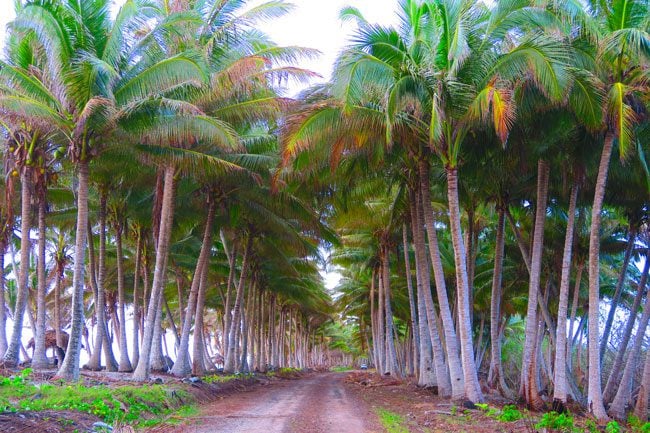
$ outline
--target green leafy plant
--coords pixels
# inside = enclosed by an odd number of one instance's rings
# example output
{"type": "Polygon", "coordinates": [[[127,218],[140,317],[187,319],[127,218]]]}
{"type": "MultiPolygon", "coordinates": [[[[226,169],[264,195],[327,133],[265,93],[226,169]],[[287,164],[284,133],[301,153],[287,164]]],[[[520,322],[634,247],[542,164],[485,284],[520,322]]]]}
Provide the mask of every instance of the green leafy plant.
{"type": "Polygon", "coordinates": [[[405,421],[403,417],[396,413],[383,409],[378,409],[377,412],[383,427],[385,428],[388,433],[409,433],[409,429],[404,425],[405,421]]]}
{"type": "Polygon", "coordinates": [[[575,430],[574,419],[570,413],[563,413],[559,414],[555,411],[551,411],[543,415],[541,419],[535,426],[536,428],[541,429],[546,429],[550,431],[565,433],[572,432],[575,430]]]}
{"type": "Polygon", "coordinates": [[[617,421],[613,420],[609,422],[608,422],[606,426],[605,431],[607,433],[621,433],[622,429],[620,425],[617,421]]]}
{"type": "Polygon", "coordinates": [[[507,405],[503,407],[503,408],[500,414],[497,415],[497,420],[503,422],[512,422],[517,421],[523,418],[523,414],[518,410],[516,406],[512,405],[507,405]]]}

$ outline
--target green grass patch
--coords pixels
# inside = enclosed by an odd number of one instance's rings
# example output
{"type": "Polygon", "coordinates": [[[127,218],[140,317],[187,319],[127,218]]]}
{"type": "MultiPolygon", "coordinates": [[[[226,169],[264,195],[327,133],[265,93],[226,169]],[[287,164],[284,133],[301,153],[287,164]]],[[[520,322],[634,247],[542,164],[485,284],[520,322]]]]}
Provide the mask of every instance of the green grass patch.
{"type": "Polygon", "coordinates": [[[352,369],[351,367],[347,366],[335,366],[330,368],[330,371],[335,372],[344,372],[351,371],[352,369]]]}
{"type": "Polygon", "coordinates": [[[378,409],[377,412],[382,426],[386,429],[388,433],[409,433],[409,429],[405,426],[405,422],[404,418],[400,415],[396,413],[383,409],[378,409]]]}
{"type": "Polygon", "coordinates": [[[28,380],[32,370],[26,369],[16,376],[0,378],[0,411],[9,411],[13,412],[26,411],[61,410],[72,410],[95,415],[108,424],[127,424],[137,426],[142,426],[154,424],[171,414],[179,413],[179,405],[184,410],[188,410],[185,405],[193,402],[190,394],[183,390],[170,388],[162,385],[108,387],[103,385],[87,387],[80,384],[57,385],[48,383],[37,384],[28,380]]]}
{"type": "Polygon", "coordinates": [[[202,377],[201,380],[209,384],[218,383],[225,383],[230,381],[242,379],[246,379],[254,377],[254,373],[243,373],[245,374],[235,373],[237,374],[225,375],[221,375],[217,374],[205,376],[202,377]]]}

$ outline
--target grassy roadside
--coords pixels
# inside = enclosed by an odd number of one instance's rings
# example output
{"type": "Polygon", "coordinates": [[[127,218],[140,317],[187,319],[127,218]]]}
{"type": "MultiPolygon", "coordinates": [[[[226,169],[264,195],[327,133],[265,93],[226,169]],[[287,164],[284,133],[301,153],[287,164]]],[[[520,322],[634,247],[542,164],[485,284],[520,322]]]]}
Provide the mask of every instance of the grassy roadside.
{"type": "Polygon", "coordinates": [[[394,412],[382,408],[376,409],[376,411],[382,426],[385,428],[388,433],[409,433],[409,429],[406,425],[406,420],[400,415],[394,412]]]}
{"type": "MultiPolygon", "coordinates": [[[[212,395],[216,395],[230,385],[240,384],[249,385],[254,383],[255,374],[216,375],[204,376],[199,384],[186,384],[179,381],[173,383],[140,385],[119,382],[110,385],[103,383],[90,384],[81,382],[72,384],[54,381],[40,381],[35,378],[31,369],[27,368],[9,377],[0,377],[0,413],[35,413],[49,411],[71,411],[82,414],[90,414],[107,424],[113,426],[122,426],[127,425],[139,429],[156,426],[160,424],[178,424],[185,418],[196,414],[198,402],[203,402],[212,395]]],[[[296,369],[283,369],[276,372],[268,373],[265,377],[292,378],[301,373],[296,369]]]]}

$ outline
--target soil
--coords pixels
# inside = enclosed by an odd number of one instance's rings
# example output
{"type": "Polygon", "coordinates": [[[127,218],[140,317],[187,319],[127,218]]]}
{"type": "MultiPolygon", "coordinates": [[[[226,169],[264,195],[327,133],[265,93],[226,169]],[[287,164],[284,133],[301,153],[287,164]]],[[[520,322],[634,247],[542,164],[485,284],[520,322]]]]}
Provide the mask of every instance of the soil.
{"type": "Polygon", "coordinates": [[[308,374],[297,380],[275,380],[268,386],[261,386],[247,389],[243,392],[230,395],[202,407],[199,415],[189,418],[182,426],[159,428],[151,431],[170,433],[232,433],[238,432],[255,433],[378,433],[383,431],[372,408],[354,391],[354,385],[345,382],[347,374],[343,373],[308,374]]]}
{"type": "Polygon", "coordinates": [[[101,420],[95,416],[74,411],[51,411],[12,413],[0,413],[0,432],[7,433],[48,433],[71,432],[76,430],[80,432],[85,432],[92,431],[94,423],[101,420]]]}

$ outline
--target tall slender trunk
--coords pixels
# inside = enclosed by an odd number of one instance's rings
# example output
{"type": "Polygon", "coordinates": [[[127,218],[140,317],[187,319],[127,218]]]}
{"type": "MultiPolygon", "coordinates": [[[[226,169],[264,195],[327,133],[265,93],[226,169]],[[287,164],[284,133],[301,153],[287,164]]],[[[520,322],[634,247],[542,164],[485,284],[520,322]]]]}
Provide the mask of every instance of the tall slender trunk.
{"type": "Polygon", "coordinates": [[[519,248],[525,265],[530,276],[531,270],[531,258],[529,250],[521,232],[508,207],[506,206],[505,212],[508,221],[512,230],[515,235],[517,242],[519,248]]]}
{"type": "Polygon", "coordinates": [[[96,284],[95,312],[97,324],[97,330],[95,342],[95,350],[88,364],[88,368],[92,370],[101,370],[101,353],[100,348],[103,348],[106,361],[106,367],[108,371],[116,371],[117,367],[112,350],[112,346],[108,335],[108,331],[106,315],[106,304],[104,282],[105,284],[106,266],[106,223],[107,201],[106,192],[102,191],[100,195],[99,224],[99,244],[98,267],[98,276],[96,284]]]}
{"type": "Polygon", "coordinates": [[[609,163],[611,156],[614,137],[611,133],[607,133],[604,142],[595,189],[593,205],[589,247],[589,297],[588,334],[589,370],[588,403],[589,411],[599,420],[607,420],[607,414],[604,407],[601,384],[601,366],[599,348],[599,318],[600,292],[599,288],[600,270],[599,262],[600,256],[600,230],[603,204],[607,179],[609,163]]]}
{"type": "Polygon", "coordinates": [[[49,362],[46,356],[46,344],[45,340],[46,322],[46,257],[46,217],[47,207],[45,195],[47,192],[42,190],[43,187],[39,186],[38,201],[38,228],[39,232],[38,243],[37,266],[37,306],[36,329],[34,335],[35,347],[32,362],[32,367],[36,369],[41,369],[49,367],[49,362]]]}
{"type": "Polygon", "coordinates": [[[7,308],[5,295],[6,287],[6,282],[4,272],[7,237],[5,233],[0,233],[0,358],[3,358],[8,347],[6,328],[6,308],[7,308]]]}
{"type": "Polygon", "coordinates": [[[572,353],[573,345],[575,337],[574,330],[574,324],[576,319],[577,313],[578,304],[580,295],[580,289],[584,267],[584,262],[580,261],[577,266],[571,310],[570,317],[570,321],[568,338],[567,345],[567,353],[568,363],[570,367],[572,364],[572,353]]]}
{"type": "Polygon", "coordinates": [[[636,234],[634,230],[630,230],[628,242],[625,253],[623,265],[620,270],[614,295],[611,301],[610,308],[606,321],[602,337],[600,341],[600,348],[599,355],[601,364],[606,352],[615,314],[618,307],[628,271],[629,262],[635,245],[636,234]]]}
{"type": "Polygon", "coordinates": [[[450,308],[436,230],[430,195],[428,164],[427,160],[421,160],[420,165],[420,189],[422,197],[422,210],[429,242],[429,251],[433,272],[445,339],[446,352],[451,384],[452,399],[457,400],[462,399],[466,393],[464,379],[463,368],[459,353],[458,341],[450,308]]]}
{"type": "Polygon", "coordinates": [[[393,331],[394,327],[391,303],[390,274],[390,264],[389,255],[390,249],[386,243],[382,248],[382,277],[385,301],[386,325],[386,370],[391,376],[402,377],[402,375],[398,364],[393,331]]]}
{"type": "Polygon", "coordinates": [[[379,357],[379,346],[378,341],[377,322],[375,304],[375,274],[376,272],[374,268],[371,273],[370,292],[370,301],[371,323],[371,328],[373,343],[373,359],[377,373],[381,373],[381,369],[379,357]]]}
{"type": "Polygon", "coordinates": [[[129,357],[128,352],[126,328],[125,301],[124,276],[122,237],[124,226],[123,221],[119,221],[120,215],[115,215],[118,219],[115,226],[116,242],[116,247],[118,298],[118,316],[120,324],[119,329],[119,343],[120,357],[118,370],[121,372],[129,372],[133,370],[129,357]]]}
{"type": "Polygon", "coordinates": [[[458,303],[461,356],[465,385],[465,395],[471,402],[483,402],[483,396],[479,384],[472,343],[472,335],[469,298],[470,297],[467,270],[467,259],[463,240],[460,216],[460,208],[458,196],[458,176],[457,169],[448,167],[447,172],[450,225],[454,252],[457,286],[457,299],[458,303]]]}
{"type": "Polygon", "coordinates": [[[412,351],[412,355],[411,359],[412,363],[412,367],[411,374],[415,374],[418,368],[419,348],[419,343],[420,337],[417,310],[416,310],[411,271],[407,227],[404,223],[402,229],[404,259],[405,263],[405,269],[409,301],[411,329],[413,338],[412,351]]]}
{"type": "Polygon", "coordinates": [[[417,194],[417,230],[420,248],[419,253],[421,255],[418,266],[423,266],[420,273],[422,280],[423,297],[427,320],[428,330],[428,334],[430,338],[432,355],[439,395],[444,396],[450,396],[452,389],[449,375],[445,361],[444,349],[441,342],[437,316],[431,293],[429,265],[427,261],[424,228],[425,224],[424,215],[424,207],[422,201],[422,194],[417,194]]]}
{"type": "Polygon", "coordinates": [[[528,305],[526,318],[525,339],[522,364],[520,394],[531,407],[536,408],[541,407],[541,401],[536,389],[536,385],[531,382],[537,378],[532,369],[534,362],[537,329],[538,325],[537,317],[538,299],[540,288],[541,271],[544,236],[544,225],[546,217],[549,171],[548,163],[540,158],[538,162],[537,195],[536,212],[533,239],[530,273],[528,301],[528,305]]]}
{"type": "Polygon", "coordinates": [[[137,231],[136,250],[134,268],[133,291],[133,332],[132,336],[133,352],[133,360],[132,367],[137,367],[139,360],[139,340],[140,310],[138,300],[139,278],[142,250],[143,237],[142,236],[142,229],[138,226],[137,231]]]}
{"type": "MultiPolygon", "coordinates": [[[[237,243],[233,241],[233,247],[229,259],[229,272],[226,291],[226,298],[224,308],[224,356],[228,353],[229,343],[228,338],[232,321],[231,300],[232,288],[235,277],[235,273],[237,252],[237,243]]],[[[222,231],[222,242],[225,246],[225,235],[224,237],[222,231]]]]}
{"type": "MultiPolygon", "coordinates": [[[[603,396],[605,402],[610,402],[614,397],[616,389],[616,385],[620,383],[621,369],[623,361],[635,323],[641,301],[644,294],[650,268],[650,260],[646,259],[642,275],[633,304],[617,352],[614,362],[612,366],[609,378],[606,384],[603,396]]],[[[645,256],[650,258],[650,248],[645,256]]]]}
{"type": "Polygon", "coordinates": [[[24,167],[21,177],[21,260],[18,278],[18,289],[16,297],[13,319],[12,335],[7,349],[4,355],[4,365],[7,367],[14,367],[18,365],[24,315],[27,303],[29,274],[29,257],[31,245],[29,236],[31,229],[31,215],[30,217],[32,190],[31,169],[24,167]]]}
{"type": "Polygon", "coordinates": [[[641,384],[640,386],[634,411],[634,415],[639,419],[640,419],[642,424],[645,424],[648,419],[648,403],[650,391],[650,350],[646,354],[641,384]]]}
{"type": "Polygon", "coordinates": [[[386,373],[386,357],[385,336],[386,330],[384,313],[385,315],[384,288],[382,274],[382,270],[378,268],[377,277],[378,298],[377,307],[377,342],[379,359],[378,360],[378,372],[381,376],[386,373]]]}
{"type": "MultiPolygon", "coordinates": [[[[634,376],[636,372],[640,353],[642,348],[650,316],[650,296],[647,296],[642,316],[638,326],[633,345],[628,355],[624,370],[622,374],[619,386],[615,396],[609,408],[609,414],[616,419],[625,419],[625,409],[632,396],[632,388],[634,376]]],[[[592,355],[590,350],[590,356],[592,355]]]]}
{"type": "Polygon", "coordinates": [[[244,293],[244,289],[249,258],[251,250],[253,238],[252,234],[249,234],[243,254],[242,261],[241,273],[234,305],[233,308],[233,315],[228,337],[228,350],[224,366],[224,372],[229,373],[234,373],[237,366],[236,349],[237,343],[237,332],[240,327],[241,315],[241,311],[244,293]]]}
{"type": "MultiPolygon", "coordinates": [[[[410,191],[411,224],[415,255],[416,283],[420,341],[419,353],[420,353],[419,363],[418,386],[425,387],[432,387],[436,382],[443,383],[436,375],[438,369],[434,365],[432,346],[433,339],[430,334],[430,327],[425,300],[426,291],[430,293],[428,271],[429,267],[426,256],[424,238],[424,234],[422,228],[421,201],[420,194],[414,190],[410,191]]],[[[450,392],[451,384],[448,390],[450,392]]]]}
{"type": "Polygon", "coordinates": [[[174,196],[174,182],[175,169],[172,165],[165,167],[163,198],[158,244],[156,250],[156,258],[154,274],[154,279],[151,290],[150,302],[148,306],[141,351],[140,356],[140,361],[133,375],[133,379],[137,381],[144,381],[148,379],[150,371],[150,362],[156,316],[161,307],[159,303],[166,277],[166,266],[169,245],[170,241],[173,218],[174,196]]]}
{"type": "Polygon", "coordinates": [[[210,250],[212,246],[212,236],[214,217],[216,206],[216,202],[210,199],[205,225],[201,249],[197,261],[194,274],[191,285],[187,305],[187,312],[184,317],[181,333],[180,343],[177,354],[177,358],[171,371],[174,376],[186,376],[191,370],[189,359],[189,338],[191,330],[193,316],[192,312],[197,310],[197,300],[201,278],[203,274],[203,268],[207,266],[210,250]]]}
{"type": "Polygon", "coordinates": [[[88,193],[89,171],[88,162],[84,160],[78,163],[77,217],[76,226],[76,234],[73,276],[72,315],[72,326],[65,357],[55,377],[67,380],[79,380],[79,365],[84,323],[84,308],[83,299],[85,256],[88,216],[88,193]]]}
{"type": "Polygon", "coordinates": [[[492,283],[490,316],[490,341],[491,357],[488,378],[488,386],[493,389],[500,388],[502,395],[510,397],[512,394],[505,381],[502,362],[500,325],[501,319],[502,280],[505,242],[505,204],[500,203],[497,205],[498,217],[496,232],[494,263],[494,267],[492,283]]]}
{"type": "MultiPolygon", "coordinates": [[[[207,258],[206,258],[202,268],[198,294],[197,294],[195,314],[195,337],[193,343],[192,374],[201,376],[201,375],[205,374],[205,362],[203,354],[204,350],[204,339],[202,335],[204,324],[204,313],[207,290],[207,279],[209,268],[209,253],[207,258]]],[[[212,240],[211,235],[212,231],[210,226],[210,235],[208,241],[210,251],[212,240]]]]}
{"type": "MultiPolygon", "coordinates": [[[[568,310],[568,303],[570,280],[575,223],[575,216],[578,191],[579,187],[577,181],[574,180],[571,191],[568,211],[568,215],[563,254],[561,275],[557,325],[556,330],[556,341],[554,383],[554,403],[557,409],[562,409],[567,401],[567,381],[566,374],[567,358],[566,354],[567,342],[566,322],[568,310]]],[[[558,410],[559,413],[564,410],[558,410]]]]}

